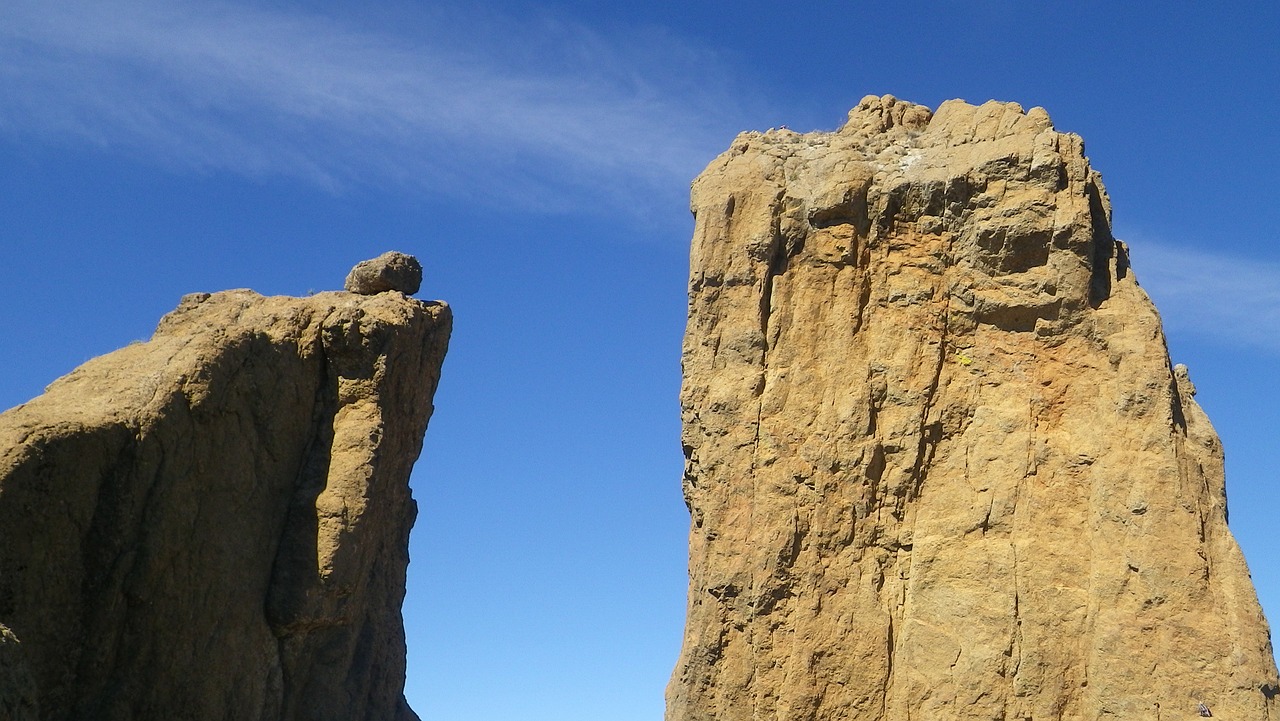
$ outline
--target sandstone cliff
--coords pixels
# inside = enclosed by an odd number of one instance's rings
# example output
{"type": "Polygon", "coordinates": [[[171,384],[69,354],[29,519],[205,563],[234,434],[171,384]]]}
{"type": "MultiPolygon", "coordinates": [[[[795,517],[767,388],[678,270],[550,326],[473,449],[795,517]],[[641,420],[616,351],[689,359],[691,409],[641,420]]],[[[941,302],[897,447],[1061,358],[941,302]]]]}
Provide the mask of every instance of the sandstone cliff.
{"type": "Polygon", "coordinates": [[[417,512],[406,481],[421,447],[450,330],[450,309],[391,292],[368,296],[334,291],[305,298],[265,297],[244,290],[189,296],[161,321],[153,338],[91,361],[50,386],[45,394],[0,416],[0,625],[0,680],[0,718],[39,718],[47,720],[299,719],[417,719],[403,700],[405,649],[400,608],[405,590],[408,534],[417,512]]]}
{"type": "Polygon", "coordinates": [[[668,690],[668,721],[1028,719],[1180,719],[1196,717],[1201,703],[1217,718],[1257,721],[1276,717],[1277,679],[1268,633],[1239,550],[1227,528],[1221,446],[1183,369],[1171,367],[1157,314],[1129,268],[1126,250],[1110,233],[1109,200],[1076,135],[1056,133],[1043,109],[947,101],[936,112],[887,97],[866,97],[836,133],[746,132],[695,181],[689,318],[683,356],[684,490],[692,515],[688,617],[684,646],[668,690]]]}

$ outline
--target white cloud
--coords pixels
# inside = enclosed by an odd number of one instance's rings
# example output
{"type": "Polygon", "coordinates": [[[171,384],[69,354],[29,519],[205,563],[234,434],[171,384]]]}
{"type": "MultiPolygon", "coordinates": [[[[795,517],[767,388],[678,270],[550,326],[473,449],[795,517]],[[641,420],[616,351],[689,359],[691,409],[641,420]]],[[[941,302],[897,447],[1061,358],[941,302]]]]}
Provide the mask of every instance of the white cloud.
{"type": "Polygon", "coordinates": [[[1130,244],[1130,256],[1138,279],[1159,308],[1166,328],[1172,334],[1185,334],[1237,348],[1252,348],[1280,354],[1280,263],[1246,258],[1142,240],[1130,244]]]}
{"type": "Polygon", "coordinates": [[[688,181],[727,143],[743,120],[712,57],[654,30],[605,34],[554,20],[399,9],[384,12],[377,22],[253,6],[201,2],[36,2],[13,0],[0,6],[0,132],[12,138],[93,144],[175,167],[297,177],[332,188],[393,184],[523,206],[560,206],[591,201],[640,213],[685,202],[688,181]]]}

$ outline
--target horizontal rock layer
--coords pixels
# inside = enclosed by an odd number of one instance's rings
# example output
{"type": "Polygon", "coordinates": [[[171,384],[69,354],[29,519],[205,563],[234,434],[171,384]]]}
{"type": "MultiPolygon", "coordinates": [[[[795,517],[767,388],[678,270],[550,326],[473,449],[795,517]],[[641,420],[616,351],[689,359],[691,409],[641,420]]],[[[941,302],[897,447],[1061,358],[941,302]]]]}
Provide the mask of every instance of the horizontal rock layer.
{"type": "Polygon", "coordinates": [[[951,100],[932,112],[888,97],[866,97],[836,133],[746,132],[695,181],[689,317],[683,355],[684,491],[692,515],[688,617],[683,649],[668,689],[667,721],[987,719],[1169,719],[1195,717],[1201,702],[1218,718],[1273,719],[1277,682],[1269,635],[1239,549],[1228,530],[1221,446],[1184,373],[1171,367],[1157,313],[1130,271],[1125,246],[1111,237],[1109,200],[1077,136],[1055,132],[1045,111],[992,102],[978,107],[951,100]]]}
{"type": "Polygon", "coordinates": [[[404,700],[405,647],[400,608],[405,590],[408,535],[417,511],[406,481],[421,447],[450,330],[449,307],[392,294],[323,293],[307,298],[263,297],[249,291],[190,295],[161,322],[153,338],[91,361],[50,386],[44,395],[0,417],[0,625],[0,709],[21,718],[64,719],[417,719],[404,700]]]}

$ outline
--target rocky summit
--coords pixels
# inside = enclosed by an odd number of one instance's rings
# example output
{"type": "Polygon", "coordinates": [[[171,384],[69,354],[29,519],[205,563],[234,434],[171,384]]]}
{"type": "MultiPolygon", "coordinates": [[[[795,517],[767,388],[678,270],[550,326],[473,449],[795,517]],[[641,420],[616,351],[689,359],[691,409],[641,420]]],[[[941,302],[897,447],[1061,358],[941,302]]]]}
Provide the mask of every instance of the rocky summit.
{"type": "Polygon", "coordinates": [[[786,129],[741,134],[694,182],[689,318],[683,351],[684,492],[692,516],[687,629],[667,695],[667,721],[835,721],[1120,719],[1152,721],[1204,717],[1257,721],[1276,718],[1277,674],[1266,625],[1240,551],[1227,527],[1222,450],[1184,368],[1171,365],[1157,313],[1135,278],[1125,246],[1111,236],[1109,199],[1077,136],[1055,131],[1045,110],[994,101],[977,107],[955,100],[931,110],[887,96],[865,98],[836,132],[799,134],[786,129]]]}
{"type": "Polygon", "coordinates": [[[0,416],[0,720],[92,721],[190,719],[410,721],[417,718],[404,701],[405,643],[402,619],[408,536],[417,511],[406,481],[422,445],[451,328],[449,307],[392,293],[325,292],[306,298],[268,297],[239,290],[191,295],[162,320],[152,338],[91,361],[51,385],[43,395],[0,416]]]}

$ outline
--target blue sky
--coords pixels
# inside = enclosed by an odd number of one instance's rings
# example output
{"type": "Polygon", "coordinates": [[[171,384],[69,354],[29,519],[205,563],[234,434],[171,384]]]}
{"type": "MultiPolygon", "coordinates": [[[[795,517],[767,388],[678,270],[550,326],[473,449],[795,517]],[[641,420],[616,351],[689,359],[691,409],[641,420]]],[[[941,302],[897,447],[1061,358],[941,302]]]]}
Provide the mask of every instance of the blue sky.
{"type": "Polygon", "coordinates": [[[147,336],[183,293],[243,287],[278,295],[337,288],[352,263],[391,248],[415,253],[427,268],[422,296],[449,300],[456,312],[456,331],[413,490],[420,504],[406,606],[410,653],[409,699],[424,719],[635,720],[661,717],[662,690],[678,650],[684,611],[686,513],[682,501],[677,395],[689,233],[688,182],[743,129],[834,129],[863,95],[889,93],[934,107],[948,97],[1046,106],[1060,130],[1080,133],[1115,202],[1116,235],[1131,244],[1135,272],[1161,308],[1175,361],[1186,363],[1227,449],[1231,519],[1271,619],[1280,618],[1280,544],[1273,530],[1280,451],[1280,210],[1275,191],[1280,155],[1280,10],[1277,4],[1115,3],[920,2],[902,10],[868,4],[506,2],[116,2],[4,0],[0,15],[0,302],[9,310],[0,343],[0,407],[16,406],[88,358],[147,336]]]}

